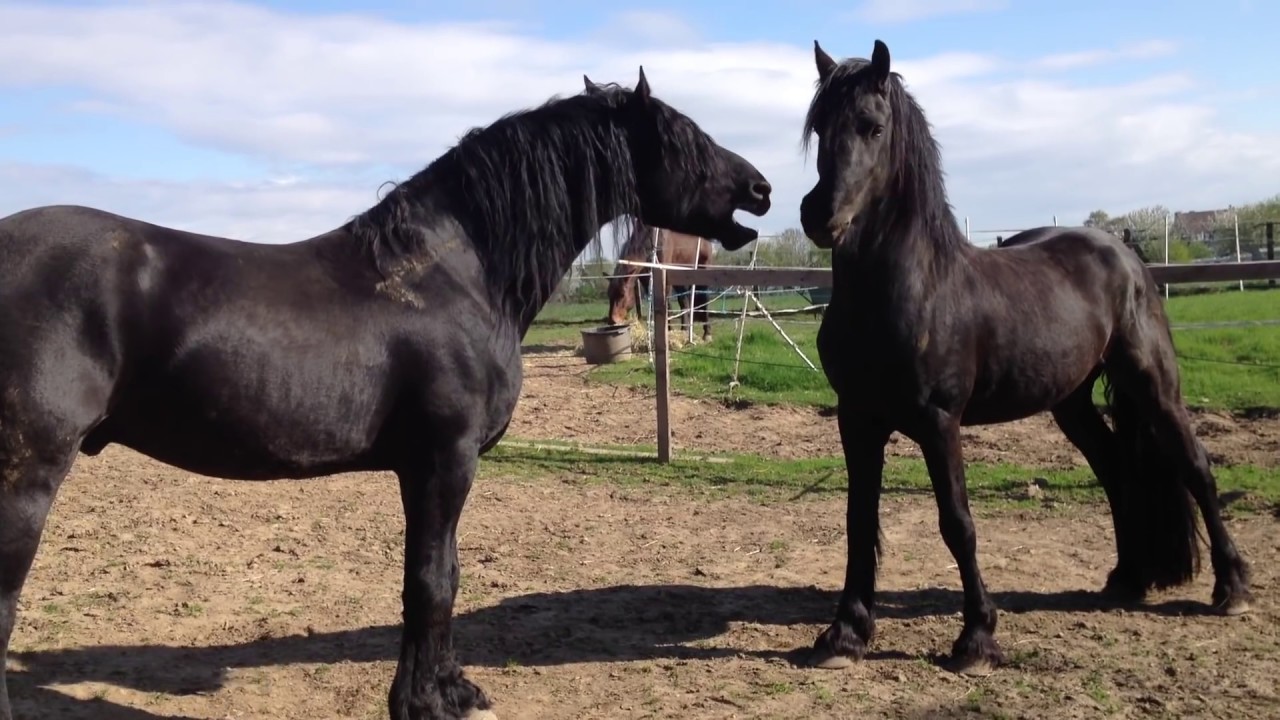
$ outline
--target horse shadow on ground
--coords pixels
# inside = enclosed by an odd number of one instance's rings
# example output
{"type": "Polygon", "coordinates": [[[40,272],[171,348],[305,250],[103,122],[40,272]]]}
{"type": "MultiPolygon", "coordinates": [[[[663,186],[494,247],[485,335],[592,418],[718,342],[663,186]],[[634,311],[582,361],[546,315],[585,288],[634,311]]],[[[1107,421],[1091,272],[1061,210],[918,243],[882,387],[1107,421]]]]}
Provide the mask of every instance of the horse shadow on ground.
{"type": "MultiPolygon", "coordinates": [[[[831,620],[838,593],[810,587],[654,585],[624,586],[525,595],[455,616],[454,631],[459,660],[467,667],[550,666],[575,663],[707,659],[747,656],[805,664],[808,647],[749,652],[715,642],[734,623],[825,626],[831,620]]],[[[399,625],[384,626],[266,638],[239,644],[187,648],[154,644],[86,647],[11,653],[26,669],[9,674],[14,701],[47,691],[40,686],[63,683],[100,682],[145,692],[179,695],[214,692],[224,685],[228,670],[319,663],[394,661],[399,653],[399,625]]],[[[963,603],[960,591],[947,589],[878,592],[878,618],[907,619],[958,613],[963,603]]],[[[1052,593],[1006,592],[992,594],[1002,612],[1105,612],[1110,608],[1095,591],[1068,591],[1052,593]]],[[[1204,614],[1208,607],[1201,603],[1179,601],[1139,606],[1128,610],[1168,615],[1204,614]]],[[[154,716],[139,712],[112,716],[99,711],[84,716],[144,720],[154,716]]],[[[900,652],[869,652],[868,660],[906,658],[900,652]]],[[[76,702],[59,695],[52,703],[76,702]]],[[[50,716],[79,717],[71,711],[50,716]]]]}
{"type": "MultiPolygon", "coordinates": [[[[56,718],[60,720],[199,720],[193,717],[182,715],[158,715],[139,709],[127,707],[98,698],[84,700],[71,697],[49,688],[39,686],[28,673],[10,672],[8,676],[10,694],[15,718],[56,718]]],[[[62,682],[55,677],[54,681],[62,682]]]]}

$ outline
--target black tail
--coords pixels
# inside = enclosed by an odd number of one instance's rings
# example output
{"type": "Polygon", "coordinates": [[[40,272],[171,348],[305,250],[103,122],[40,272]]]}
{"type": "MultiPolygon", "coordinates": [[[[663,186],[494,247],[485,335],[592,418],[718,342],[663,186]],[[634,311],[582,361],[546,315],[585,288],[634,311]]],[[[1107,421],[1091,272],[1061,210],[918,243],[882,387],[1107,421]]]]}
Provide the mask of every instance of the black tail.
{"type": "Polygon", "coordinates": [[[1118,392],[1104,373],[1104,393],[1111,410],[1115,435],[1124,463],[1120,477],[1120,505],[1117,509],[1116,526],[1124,530],[1129,541],[1128,580],[1142,589],[1173,587],[1192,580],[1200,569],[1200,534],[1195,503],[1180,475],[1191,469],[1182,467],[1159,443],[1152,425],[1136,402],[1121,388],[1118,392]]]}

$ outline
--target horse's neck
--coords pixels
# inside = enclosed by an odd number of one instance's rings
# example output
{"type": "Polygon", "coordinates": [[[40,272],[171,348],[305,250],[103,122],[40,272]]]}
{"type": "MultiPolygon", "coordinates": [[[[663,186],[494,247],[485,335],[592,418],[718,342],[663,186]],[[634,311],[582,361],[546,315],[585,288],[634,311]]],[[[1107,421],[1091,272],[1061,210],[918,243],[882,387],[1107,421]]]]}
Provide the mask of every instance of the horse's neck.
{"type": "Polygon", "coordinates": [[[855,288],[862,301],[885,302],[901,307],[927,304],[937,286],[966,262],[967,250],[941,234],[951,230],[943,225],[926,223],[919,218],[879,216],[858,229],[833,255],[833,282],[848,288],[855,288]]]}

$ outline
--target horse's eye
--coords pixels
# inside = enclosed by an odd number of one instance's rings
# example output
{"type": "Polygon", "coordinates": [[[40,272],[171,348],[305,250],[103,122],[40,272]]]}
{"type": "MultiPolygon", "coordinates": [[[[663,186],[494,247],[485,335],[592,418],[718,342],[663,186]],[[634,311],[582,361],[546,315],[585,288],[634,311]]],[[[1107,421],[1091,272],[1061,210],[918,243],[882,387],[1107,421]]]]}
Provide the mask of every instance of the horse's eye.
{"type": "Polygon", "coordinates": [[[872,130],[871,135],[873,138],[877,138],[881,137],[884,131],[884,127],[881,125],[875,125],[872,130]]]}

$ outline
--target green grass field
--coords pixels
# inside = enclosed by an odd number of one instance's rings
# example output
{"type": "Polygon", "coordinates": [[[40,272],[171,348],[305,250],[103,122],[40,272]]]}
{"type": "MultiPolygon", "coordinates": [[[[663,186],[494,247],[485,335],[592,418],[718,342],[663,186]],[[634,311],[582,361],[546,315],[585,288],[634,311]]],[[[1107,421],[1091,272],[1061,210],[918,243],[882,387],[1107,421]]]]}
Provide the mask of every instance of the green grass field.
{"type": "MultiPolygon", "coordinates": [[[[1180,325],[1214,322],[1280,320],[1280,289],[1223,292],[1170,297],[1167,307],[1174,326],[1186,401],[1191,406],[1240,412],[1266,408],[1280,408],[1280,325],[1225,328],[1176,328],[1180,325]]],[[[832,405],[835,400],[821,372],[811,371],[765,319],[749,319],[744,335],[738,388],[730,389],[736,338],[733,318],[720,318],[714,323],[715,341],[682,348],[673,353],[671,368],[672,385],[685,395],[775,404],[832,405]]],[[[542,313],[526,338],[526,347],[554,345],[572,348],[580,343],[579,330],[597,325],[605,312],[604,304],[553,304],[542,313]]],[[[639,358],[628,362],[598,367],[590,373],[595,381],[652,386],[654,378],[646,358],[639,358]]],[[[779,323],[815,365],[819,366],[816,350],[817,317],[808,315],[779,318],[779,323]]],[[[798,295],[767,297],[766,304],[771,310],[805,304],[805,300],[798,295]]],[[[718,303],[717,308],[740,310],[740,299],[718,303]]]]}

